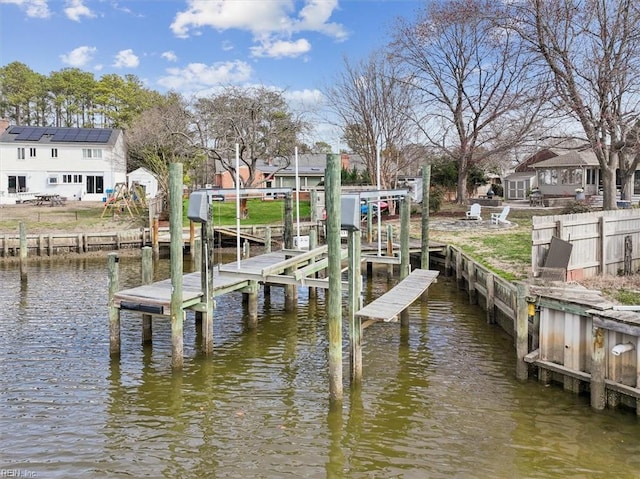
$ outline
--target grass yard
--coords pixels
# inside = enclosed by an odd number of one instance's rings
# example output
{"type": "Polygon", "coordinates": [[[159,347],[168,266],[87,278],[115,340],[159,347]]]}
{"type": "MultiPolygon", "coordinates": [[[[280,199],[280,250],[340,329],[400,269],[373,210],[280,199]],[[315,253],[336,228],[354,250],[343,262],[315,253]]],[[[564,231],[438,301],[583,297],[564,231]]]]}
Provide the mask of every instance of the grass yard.
{"type": "MultiPolygon", "coordinates": [[[[241,219],[240,223],[245,226],[271,224],[280,224],[284,223],[285,215],[285,204],[284,200],[263,201],[260,199],[249,199],[247,202],[248,214],[247,218],[241,219]]],[[[231,226],[236,224],[236,201],[214,202],[213,205],[214,225],[219,226],[231,226]]],[[[300,221],[308,221],[310,218],[311,210],[309,201],[300,201],[300,221]]],[[[188,204],[188,199],[184,204],[184,211],[185,225],[188,225],[189,221],[186,215],[188,204]]],[[[293,213],[294,223],[296,220],[296,206],[294,198],[293,205],[293,213]]]]}

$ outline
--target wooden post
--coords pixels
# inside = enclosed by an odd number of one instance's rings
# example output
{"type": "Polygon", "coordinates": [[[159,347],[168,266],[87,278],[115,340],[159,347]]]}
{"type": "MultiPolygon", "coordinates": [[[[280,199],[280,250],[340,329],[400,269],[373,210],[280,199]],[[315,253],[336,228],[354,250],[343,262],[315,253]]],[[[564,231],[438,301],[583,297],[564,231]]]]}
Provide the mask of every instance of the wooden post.
{"type": "Polygon", "coordinates": [[[624,261],[623,274],[626,276],[633,274],[632,263],[633,256],[632,254],[633,250],[632,243],[632,236],[627,234],[624,238],[624,261]]]}
{"type": "Polygon", "coordinates": [[[429,250],[429,212],[430,214],[429,204],[430,182],[431,168],[431,164],[425,164],[422,169],[422,207],[421,211],[422,215],[421,222],[421,269],[429,269],[430,265],[429,250]]]}
{"type": "Polygon", "coordinates": [[[195,248],[196,250],[195,241],[195,222],[191,220],[190,219],[189,226],[189,234],[190,256],[193,261],[195,258],[195,248]]]}
{"type": "Polygon", "coordinates": [[[605,368],[605,359],[606,355],[605,346],[605,329],[599,327],[593,326],[592,330],[593,334],[592,361],[591,369],[590,390],[591,407],[597,410],[602,410],[606,407],[605,368]]]}
{"type": "Polygon", "coordinates": [[[172,288],[170,308],[172,345],[172,368],[181,369],[183,365],[183,324],[184,320],[183,299],[183,239],[182,235],[183,227],[183,208],[182,201],[183,167],[182,163],[171,163],[169,170],[170,227],[170,259],[171,281],[172,288]]]}
{"type": "MultiPolygon", "coordinates": [[[[401,258],[400,269],[400,280],[406,278],[410,273],[410,255],[409,251],[410,221],[411,197],[407,195],[402,200],[400,206],[400,215],[401,219],[400,232],[400,254],[401,258]]],[[[409,313],[408,307],[400,313],[401,330],[405,330],[405,334],[408,339],[409,313]]]]}
{"type": "MultiPolygon", "coordinates": [[[[315,249],[318,245],[318,236],[317,225],[313,225],[309,230],[309,246],[310,250],[315,249]]],[[[309,299],[317,299],[317,287],[309,287],[309,299]]],[[[313,277],[318,277],[316,272],[313,277]]],[[[315,258],[311,260],[315,262],[315,258]]]]}
{"type": "Polygon", "coordinates": [[[456,258],[455,262],[456,278],[458,289],[462,289],[464,285],[463,270],[462,263],[463,263],[461,250],[456,250],[455,255],[456,253],[456,258]]]}
{"type": "Polygon", "coordinates": [[[341,246],[340,233],[341,212],[340,195],[341,186],[340,171],[340,154],[327,154],[327,160],[325,174],[326,195],[325,199],[327,214],[326,224],[327,232],[329,287],[327,301],[327,315],[329,344],[328,348],[329,366],[329,393],[331,401],[339,401],[343,400],[342,371],[342,338],[341,269],[340,250],[341,246]]]}
{"type": "Polygon", "coordinates": [[[152,241],[153,255],[155,259],[159,259],[159,217],[155,216],[153,219],[152,230],[152,241]]]}
{"type": "MultiPolygon", "coordinates": [[[[293,249],[293,202],[291,193],[287,193],[285,197],[285,227],[283,237],[285,249],[293,249]]],[[[285,311],[292,311],[296,309],[298,297],[298,290],[297,285],[286,284],[285,287],[285,311]]],[[[285,274],[293,275],[293,268],[287,268],[285,274]]]]}
{"type": "Polygon", "coordinates": [[[401,218],[400,233],[400,261],[401,259],[400,268],[400,281],[410,275],[410,250],[409,246],[410,232],[410,222],[411,198],[408,194],[401,202],[401,209],[400,214],[401,218]]]}
{"type": "Polygon", "coordinates": [[[205,310],[199,312],[196,316],[201,320],[199,324],[202,348],[202,352],[207,356],[212,354],[213,350],[213,325],[214,303],[212,291],[213,285],[213,265],[212,261],[213,253],[213,205],[211,205],[208,212],[208,219],[207,223],[202,223],[201,228],[201,289],[203,293],[203,302],[205,310]]]}
{"type": "Polygon", "coordinates": [[[371,205],[369,204],[367,208],[366,223],[367,238],[367,242],[370,243],[373,241],[373,224],[372,217],[373,219],[371,205]]]}
{"type": "Polygon", "coordinates": [[[469,257],[467,260],[468,290],[469,304],[473,305],[477,304],[476,276],[475,264],[469,257]]]}
{"type": "Polygon", "coordinates": [[[318,220],[317,208],[318,200],[318,194],[316,189],[315,188],[310,190],[310,207],[311,205],[310,212],[310,219],[312,223],[317,224],[318,220]]]}
{"type": "Polygon", "coordinates": [[[38,248],[37,246],[38,256],[42,257],[43,255],[44,257],[44,235],[40,234],[38,237],[38,248]]]}
{"type": "Polygon", "coordinates": [[[193,245],[192,256],[192,272],[202,271],[202,237],[198,238],[195,238],[193,245]]]}
{"type": "Polygon", "coordinates": [[[516,378],[523,381],[528,379],[528,366],[524,359],[528,352],[528,305],[526,299],[528,295],[528,286],[521,282],[516,285],[517,289],[516,304],[516,366],[516,378]]]}
{"type": "Polygon", "coordinates": [[[54,252],[53,243],[54,243],[52,234],[49,234],[48,237],[48,241],[47,245],[48,249],[48,256],[51,257],[53,256],[54,252]]]}
{"type": "Polygon", "coordinates": [[[271,227],[267,226],[265,230],[265,253],[270,253],[271,251],[271,242],[272,234],[271,227]]]}
{"type": "Polygon", "coordinates": [[[250,256],[250,244],[248,240],[245,240],[243,244],[242,254],[242,258],[244,259],[248,259],[250,256]]]}
{"type": "Polygon", "coordinates": [[[27,276],[27,270],[28,246],[27,239],[26,226],[24,222],[19,222],[19,248],[20,268],[20,272],[21,280],[26,280],[27,276]]]}
{"type": "MultiPolygon", "coordinates": [[[[388,258],[393,258],[394,254],[393,245],[393,227],[390,223],[387,226],[387,251],[386,253],[388,258]]],[[[394,266],[391,262],[387,266],[387,280],[389,281],[393,278],[394,270],[394,266]]]]}
{"type": "Polygon", "coordinates": [[[114,295],[116,294],[119,289],[119,259],[117,253],[108,253],[108,293],[110,340],[110,356],[119,356],[121,347],[120,340],[120,309],[115,306],[113,302],[114,295]]]}
{"type": "Polygon", "coordinates": [[[249,281],[248,285],[243,291],[243,301],[246,305],[247,309],[247,314],[250,328],[256,328],[258,324],[258,285],[257,281],[249,281]]]}
{"type": "MultiPolygon", "coordinates": [[[[142,248],[141,263],[141,281],[143,285],[147,285],[153,283],[153,253],[151,247],[146,246],[142,248]]],[[[142,345],[152,343],[152,316],[148,314],[142,314],[142,345]]]]}
{"type": "Polygon", "coordinates": [[[357,230],[348,232],[348,248],[349,268],[348,272],[349,280],[349,313],[350,321],[349,325],[350,345],[351,379],[353,383],[359,383],[362,379],[362,346],[361,342],[362,332],[361,319],[355,314],[361,307],[362,286],[361,267],[360,259],[361,255],[361,230],[357,230]]]}
{"type": "Polygon", "coordinates": [[[493,273],[489,273],[486,278],[486,289],[487,293],[486,298],[486,318],[488,324],[495,324],[495,276],[493,273]]]}

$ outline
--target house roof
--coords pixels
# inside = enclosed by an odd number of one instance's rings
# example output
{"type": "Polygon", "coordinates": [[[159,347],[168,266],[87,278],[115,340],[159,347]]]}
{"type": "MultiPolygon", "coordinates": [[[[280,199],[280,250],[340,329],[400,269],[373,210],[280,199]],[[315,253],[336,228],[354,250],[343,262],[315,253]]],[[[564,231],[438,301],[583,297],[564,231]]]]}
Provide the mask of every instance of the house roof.
{"type": "Polygon", "coordinates": [[[568,153],[539,162],[534,165],[534,168],[542,168],[570,166],[599,166],[599,163],[592,149],[588,150],[579,151],[572,151],[568,153]]]}
{"type": "Polygon", "coordinates": [[[0,134],[0,143],[22,143],[45,144],[81,144],[104,145],[113,145],[121,132],[121,130],[115,129],[93,128],[42,127],[26,126],[11,126],[0,134]]]}
{"type": "Polygon", "coordinates": [[[529,172],[519,172],[513,173],[509,175],[504,178],[505,181],[509,181],[526,180],[535,177],[535,172],[531,171],[529,172]]]}

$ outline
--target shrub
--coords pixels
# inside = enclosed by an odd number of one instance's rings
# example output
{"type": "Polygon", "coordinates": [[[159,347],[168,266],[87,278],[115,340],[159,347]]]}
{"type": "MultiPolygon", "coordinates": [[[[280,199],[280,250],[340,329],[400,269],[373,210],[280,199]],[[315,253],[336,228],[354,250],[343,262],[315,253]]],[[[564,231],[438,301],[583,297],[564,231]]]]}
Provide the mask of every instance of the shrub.
{"type": "Polygon", "coordinates": [[[593,211],[591,207],[586,203],[582,201],[575,200],[570,202],[561,212],[563,214],[568,214],[585,213],[593,211]]]}
{"type": "Polygon", "coordinates": [[[446,190],[444,187],[438,186],[433,186],[430,188],[429,199],[429,211],[435,213],[436,213],[440,210],[444,196],[445,196],[446,190]]]}

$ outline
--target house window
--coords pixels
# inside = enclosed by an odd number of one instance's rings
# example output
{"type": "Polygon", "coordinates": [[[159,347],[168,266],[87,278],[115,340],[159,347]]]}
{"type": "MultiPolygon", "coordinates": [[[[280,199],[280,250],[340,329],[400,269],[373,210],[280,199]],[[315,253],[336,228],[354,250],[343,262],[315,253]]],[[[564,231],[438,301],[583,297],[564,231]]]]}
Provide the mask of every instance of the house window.
{"type": "Polygon", "coordinates": [[[30,153],[30,158],[35,158],[36,156],[36,149],[35,147],[31,147],[30,149],[29,147],[30,153]]]}
{"type": "Polygon", "coordinates": [[[8,192],[11,193],[23,192],[27,191],[26,184],[26,176],[18,176],[8,175],[8,192]]]}
{"type": "Polygon", "coordinates": [[[82,183],[82,175],[76,174],[64,174],[63,176],[62,174],[62,179],[63,183],[72,183],[76,184],[78,183],[82,183]]]}
{"type": "Polygon", "coordinates": [[[18,148],[17,149],[17,158],[20,159],[25,159],[25,149],[24,147],[20,147],[18,148]]]}
{"type": "Polygon", "coordinates": [[[48,179],[48,184],[53,185],[58,184],[58,177],[56,176],[49,176],[48,179]]]}
{"type": "Polygon", "coordinates": [[[90,159],[98,159],[102,158],[102,150],[100,149],[94,149],[86,148],[84,149],[83,150],[83,158],[90,159]]]}
{"type": "Polygon", "coordinates": [[[90,194],[93,193],[104,193],[104,180],[103,176],[86,175],[86,192],[90,194]]]}
{"type": "Polygon", "coordinates": [[[56,148],[52,148],[51,151],[51,157],[53,158],[57,158],[58,156],[58,149],[56,148]]]}
{"type": "Polygon", "coordinates": [[[597,170],[592,168],[588,168],[586,171],[586,184],[591,185],[595,185],[597,180],[597,170]]]}

